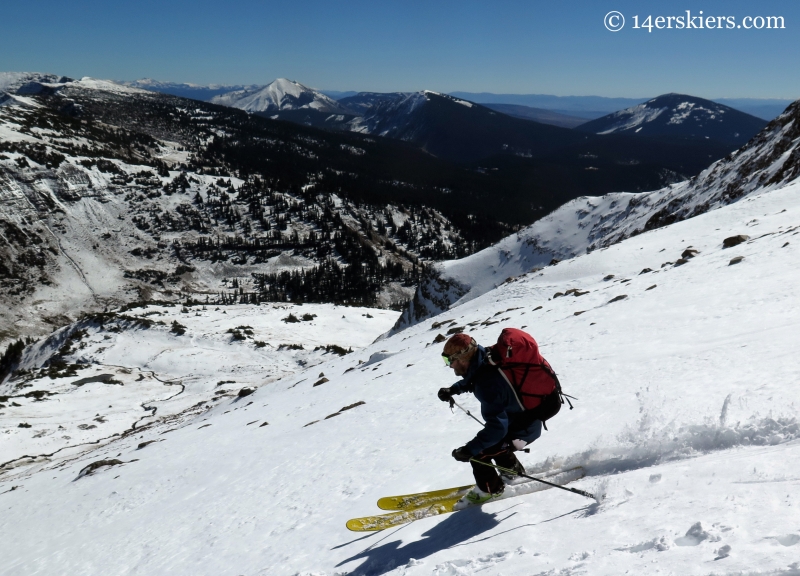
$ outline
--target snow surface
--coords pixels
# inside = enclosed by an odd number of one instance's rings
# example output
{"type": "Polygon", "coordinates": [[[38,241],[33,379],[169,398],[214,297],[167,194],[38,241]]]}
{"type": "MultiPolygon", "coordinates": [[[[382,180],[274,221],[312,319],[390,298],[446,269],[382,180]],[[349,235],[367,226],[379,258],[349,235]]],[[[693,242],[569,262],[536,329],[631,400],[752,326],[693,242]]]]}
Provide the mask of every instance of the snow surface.
{"type": "Polygon", "coordinates": [[[72,82],[71,85],[78,88],[83,88],[115,93],[134,94],[143,94],[148,92],[138,88],[128,86],[109,80],[104,80],[88,77],[84,77],[79,80],[72,82]]]}
{"type": "MultiPolygon", "coordinates": [[[[0,387],[0,395],[8,395],[21,406],[6,411],[0,410],[0,431],[3,447],[0,463],[24,457],[64,450],[74,453],[74,447],[89,442],[101,441],[134,425],[141,427],[164,417],[180,413],[203,401],[221,398],[219,392],[238,392],[243,386],[260,386],[324,361],[332,352],[316,348],[336,345],[345,350],[365,347],[394,323],[397,313],[392,311],[322,305],[265,304],[260,306],[147,306],[125,313],[130,318],[143,318],[164,323],[151,329],[104,330],[91,323],[79,325],[89,333],[80,342],[75,361],[86,367],[75,376],[53,380],[46,376],[27,380],[25,388],[17,391],[8,383],[0,387]],[[44,390],[54,395],[43,401],[21,397],[33,390],[44,390]],[[113,377],[114,386],[101,381],[80,383],[104,374],[113,377]],[[185,334],[177,335],[169,330],[174,321],[185,327],[185,334]],[[31,431],[17,429],[21,420],[31,425],[31,431]],[[239,327],[244,339],[236,340],[232,333],[239,327]],[[290,324],[284,321],[291,314],[301,320],[290,324]],[[156,409],[151,413],[143,410],[145,405],[156,409]],[[219,381],[227,383],[220,389],[219,381]]],[[[51,337],[32,346],[20,369],[36,368],[60,346],[70,332],[69,328],[60,330],[51,337]]]]}
{"type": "MultiPolygon", "coordinates": [[[[38,469],[17,468],[0,476],[0,552],[5,570],[12,574],[371,575],[445,575],[792,574],[800,572],[800,441],[797,342],[800,331],[798,248],[800,229],[800,183],[794,183],[635,237],[518,278],[450,310],[437,323],[429,320],[351,354],[262,386],[250,397],[217,401],[210,409],[188,412],[74,457],[54,460],[38,469]],[[573,412],[564,408],[522,461],[535,474],[582,464],[588,475],[574,485],[599,495],[597,502],[554,489],[425,520],[383,533],[355,534],[344,529],[347,518],[378,513],[375,501],[382,496],[468,484],[470,468],[448,456],[477,432],[475,422],[435,399],[436,390],[455,381],[441,361],[435,335],[462,325],[481,343],[491,344],[503,326],[522,327],[534,334],[568,392],[579,399],[573,412]],[[722,249],[723,238],[744,233],[751,239],[733,248],[722,249]],[[121,463],[85,474],[87,464],[114,458],[121,463]],[[683,265],[674,264],[690,247],[698,252],[683,265]],[[330,381],[314,386],[321,371],[330,381]]],[[[226,347],[203,352],[203,367],[223,373],[233,363],[226,347]]],[[[115,349],[133,359],[146,355],[132,339],[115,349]]],[[[169,363],[174,377],[195,369],[188,360],[169,363]]],[[[466,408],[478,411],[475,399],[461,396],[466,408]]]]}
{"type": "Polygon", "coordinates": [[[660,115],[669,109],[665,107],[655,108],[648,106],[649,102],[613,113],[612,116],[619,119],[611,127],[598,133],[604,135],[629,130],[633,128],[639,127],[658,118],[660,115]]]}

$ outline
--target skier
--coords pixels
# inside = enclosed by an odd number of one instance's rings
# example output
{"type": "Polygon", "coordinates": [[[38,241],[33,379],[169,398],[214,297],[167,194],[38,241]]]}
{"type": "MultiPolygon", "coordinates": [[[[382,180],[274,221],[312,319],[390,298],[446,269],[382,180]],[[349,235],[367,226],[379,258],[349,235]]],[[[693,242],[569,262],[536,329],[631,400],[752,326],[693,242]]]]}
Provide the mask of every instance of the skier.
{"type": "MultiPolygon", "coordinates": [[[[466,333],[453,335],[445,344],[442,355],[446,363],[461,380],[448,388],[441,388],[438,392],[439,399],[449,403],[454,395],[472,391],[481,404],[481,412],[485,422],[484,428],[467,444],[453,450],[452,455],[457,461],[464,462],[475,460],[491,463],[524,474],[526,470],[516,457],[513,451],[520,450],[541,436],[542,421],[531,417],[531,411],[523,411],[511,387],[497,368],[488,362],[488,351],[466,333]]],[[[476,485],[465,497],[472,505],[485,502],[502,494],[506,483],[510,483],[518,476],[504,473],[499,475],[494,468],[472,461],[472,466],[476,485]]]]}

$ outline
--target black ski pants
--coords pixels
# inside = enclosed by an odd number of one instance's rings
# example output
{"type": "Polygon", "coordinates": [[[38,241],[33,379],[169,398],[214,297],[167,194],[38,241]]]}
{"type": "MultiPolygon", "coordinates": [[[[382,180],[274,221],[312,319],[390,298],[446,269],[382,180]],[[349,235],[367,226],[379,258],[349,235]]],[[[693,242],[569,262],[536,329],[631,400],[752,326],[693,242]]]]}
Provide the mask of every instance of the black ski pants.
{"type": "MultiPolygon", "coordinates": [[[[490,463],[494,462],[497,466],[513,469],[520,463],[514,453],[514,447],[510,442],[505,440],[485,450],[472,458],[481,462],[490,463]]],[[[497,470],[489,466],[471,460],[473,472],[477,487],[486,492],[489,492],[494,494],[502,492],[504,488],[504,484],[497,470]]]]}
{"type": "MultiPolygon", "coordinates": [[[[491,464],[493,460],[495,465],[510,469],[521,465],[514,453],[516,449],[512,442],[517,439],[522,440],[529,444],[540,437],[542,429],[542,422],[538,420],[528,421],[521,415],[512,420],[509,431],[502,441],[480,452],[474,459],[491,464]]],[[[496,469],[477,462],[471,462],[476,485],[482,490],[492,493],[498,493],[503,491],[505,485],[496,469]]]]}

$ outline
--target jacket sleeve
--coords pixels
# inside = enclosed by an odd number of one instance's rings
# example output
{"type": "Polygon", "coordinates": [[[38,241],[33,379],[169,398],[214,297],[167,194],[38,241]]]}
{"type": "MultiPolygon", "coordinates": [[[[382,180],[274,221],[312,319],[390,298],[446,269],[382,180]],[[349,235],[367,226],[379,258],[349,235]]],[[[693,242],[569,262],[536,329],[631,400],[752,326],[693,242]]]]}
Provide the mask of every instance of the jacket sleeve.
{"type": "Polygon", "coordinates": [[[468,384],[466,380],[462,379],[451,386],[450,389],[451,394],[457,394],[455,395],[461,394],[468,391],[468,384]]]}
{"type": "Polygon", "coordinates": [[[495,398],[491,401],[483,401],[481,404],[481,412],[485,422],[484,428],[477,434],[475,438],[466,444],[466,448],[473,456],[479,453],[483,450],[501,442],[508,430],[509,423],[509,419],[505,409],[505,405],[500,401],[500,398],[495,398]]]}

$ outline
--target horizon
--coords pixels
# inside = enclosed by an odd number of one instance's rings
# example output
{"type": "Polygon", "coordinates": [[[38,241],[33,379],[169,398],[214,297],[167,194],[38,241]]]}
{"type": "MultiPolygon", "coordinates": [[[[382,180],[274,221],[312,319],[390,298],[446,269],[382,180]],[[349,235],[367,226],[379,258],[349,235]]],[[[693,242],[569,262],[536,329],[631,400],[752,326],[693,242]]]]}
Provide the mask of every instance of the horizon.
{"type": "Polygon", "coordinates": [[[314,0],[301,6],[283,1],[264,5],[243,0],[221,6],[209,2],[200,4],[177,0],[164,4],[149,1],[133,6],[113,6],[90,0],[72,6],[48,0],[34,4],[15,4],[7,7],[0,29],[10,48],[0,55],[0,70],[43,70],[68,76],[131,80],[146,78],[175,83],[237,85],[261,84],[270,78],[286,77],[325,91],[390,92],[428,89],[443,93],[458,92],[620,98],[636,98],[630,94],[682,93],[709,99],[734,98],[793,100],[800,98],[800,80],[790,72],[800,67],[800,56],[794,48],[800,6],[767,0],[756,5],[739,0],[691,0],[675,7],[643,8],[632,0],[619,0],[606,4],[577,0],[555,6],[515,1],[489,6],[478,3],[349,3],[346,10],[314,0]],[[615,12],[625,19],[625,28],[611,32],[615,12]],[[677,18],[692,17],[692,29],[677,29],[677,18]],[[701,14],[716,29],[697,29],[701,14]],[[35,43],[29,33],[35,24],[35,43]]]}
{"type": "MultiPolygon", "coordinates": [[[[136,79],[104,78],[87,75],[72,76],[61,74],[57,71],[29,70],[0,70],[0,74],[5,73],[18,74],[49,74],[68,77],[75,81],[86,77],[98,80],[105,80],[121,84],[149,81],[167,84],[183,85],[195,88],[216,88],[257,87],[262,88],[279,79],[288,80],[322,93],[387,93],[374,90],[360,90],[356,89],[338,90],[312,86],[299,80],[283,77],[277,77],[264,83],[252,82],[233,84],[227,84],[219,82],[212,82],[204,84],[193,82],[184,82],[146,77],[136,79]]],[[[463,93],[478,95],[517,96],[537,96],[561,98],[597,98],[613,100],[618,99],[625,99],[645,101],[667,95],[672,94],[702,98],[713,101],[719,100],[794,101],[800,98],[758,97],[720,95],[711,97],[688,93],[671,91],[648,96],[639,96],[621,95],[609,96],[597,94],[565,94],[541,93],[508,93],[481,91],[453,90],[449,92],[444,92],[423,88],[419,90],[395,90],[389,92],[417,92],[426,90],[448,95],[463,93]]]]}

